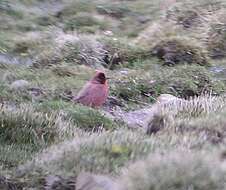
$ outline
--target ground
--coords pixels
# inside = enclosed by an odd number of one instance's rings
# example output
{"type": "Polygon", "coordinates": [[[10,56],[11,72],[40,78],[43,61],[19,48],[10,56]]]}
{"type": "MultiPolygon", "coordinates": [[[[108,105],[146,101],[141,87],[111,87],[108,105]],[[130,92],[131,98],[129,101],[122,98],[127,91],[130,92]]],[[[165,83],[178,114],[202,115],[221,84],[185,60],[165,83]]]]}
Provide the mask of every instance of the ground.
{"type": "Polygon", "coordinates": [[[104,190],[152,190],[173,189],[188,190],[192,189],[219,190],[226,189],[225,181],[226,175],[225,165],[226,121],[225,117],[226,109],[226,68],[225,64],[226,60],[226,1],[183,0],[128,0],[124,1],[96,0],[0,0],[0,148],[0,189],[79,189],[86,183],[90,186],[82,190],[93,190],[106,183],[104,190]],[[93,75],[97,69],[104,71],[109,79],[110,94],[106,103],[99,110],[73,103],[71,99],[93,75]]]}

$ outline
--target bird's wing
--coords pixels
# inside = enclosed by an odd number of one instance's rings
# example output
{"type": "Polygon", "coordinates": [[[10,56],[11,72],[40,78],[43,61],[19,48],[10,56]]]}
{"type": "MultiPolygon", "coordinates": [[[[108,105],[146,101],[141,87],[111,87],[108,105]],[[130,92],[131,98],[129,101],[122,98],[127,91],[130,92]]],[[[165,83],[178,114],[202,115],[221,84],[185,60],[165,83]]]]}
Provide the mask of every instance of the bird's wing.
{"type": "Polygon", "coordinates": [[[74,101],[78,101],[90,94],[92,86],[90,83],[87,83],[80,91],[77,95],[77,97],[76,95],[73,99],[74,101]]]}

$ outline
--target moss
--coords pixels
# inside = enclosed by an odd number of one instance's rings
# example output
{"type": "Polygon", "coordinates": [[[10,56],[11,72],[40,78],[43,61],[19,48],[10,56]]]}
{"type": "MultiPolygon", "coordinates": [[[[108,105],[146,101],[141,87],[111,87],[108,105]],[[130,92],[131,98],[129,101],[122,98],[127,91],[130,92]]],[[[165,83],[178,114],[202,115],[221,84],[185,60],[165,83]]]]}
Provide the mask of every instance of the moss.
{"type": "Polygon", "coordinates": [[[47,100],[49,101],[45,101],[40,103],[36,103],[33,105],[36,111],[46,113],[51,113],[57,111],[64,110],[64,109],[72,107],[72,106],[71,102],[65,102],[62,100],[47,100]]]}

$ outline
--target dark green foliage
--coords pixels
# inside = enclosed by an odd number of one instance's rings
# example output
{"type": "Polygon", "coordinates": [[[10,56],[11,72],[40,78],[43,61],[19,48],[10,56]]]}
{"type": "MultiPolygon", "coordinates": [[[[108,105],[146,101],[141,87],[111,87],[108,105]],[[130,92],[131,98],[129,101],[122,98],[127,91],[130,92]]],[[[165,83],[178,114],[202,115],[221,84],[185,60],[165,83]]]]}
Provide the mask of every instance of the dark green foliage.
{"type": "Polygon", "coordinates": [[[222,82],[215,80],[205,68],[201,66],[193,66],[185,65],[183,66],[179,66],[172,68],[162,68],[160,72],[156,73],[151,72],[149,76],[145,75],[148,73],[143,72],[144,76],[140,75],[140,77],[136,76],[136,77],[133,76],[123,80],[116,84],[114,90],[113,88],[115,94],[124,99],[127,100],[131,99],[144,100],[148,97],[150,101],[157,97],[161,94],[170,94],[181,97],[186,98],[192,96],[197,96],[207,92],[215,94],[221,94],[225,90],[225,86],[222,82]]]}
{"type": "Polygon", "coordinates": [[[103,129],[108,130],[112,130],[116,128],[117,126],[117,124],[116,124],[108,118],[99,112],[93,109],[87,107],[79,106],[74,106],[73,108],[67,109],[66,110],[67,114],[68,112],[68,120],[69,118],[72,122],[73,123],[78,126],[78,127],[87,131],[93,130],[94,131],[102,130],[103,129]]]}
{"type": "Polygon", "coordinates": [[[153,54],[164,61],[164,65],[172,65],[184,63],[191,64],[208,65],[208,61],[206,53],[203,51],[202,47],[197,46],[194,44],[190,44],[190,42],[185,40],[184,41],[182,37],[181,39],[163,40],[153,48],[153,54]]]}

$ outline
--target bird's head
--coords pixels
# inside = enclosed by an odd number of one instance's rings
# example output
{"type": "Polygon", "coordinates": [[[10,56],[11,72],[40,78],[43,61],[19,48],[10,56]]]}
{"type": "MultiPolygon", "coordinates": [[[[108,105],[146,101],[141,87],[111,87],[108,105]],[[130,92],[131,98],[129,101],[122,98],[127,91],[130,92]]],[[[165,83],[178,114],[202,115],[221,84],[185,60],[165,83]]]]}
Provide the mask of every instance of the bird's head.
{"type": "Polygon", "coordinates": [[[105,84],[108,78],[106,77],[104,73],[100,71],[96,71],[96,73],[92,80],[92,82],[101,84],[105,84]]]}

